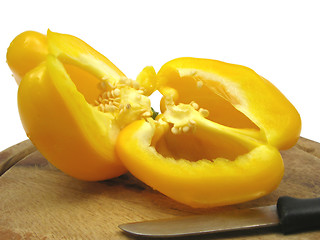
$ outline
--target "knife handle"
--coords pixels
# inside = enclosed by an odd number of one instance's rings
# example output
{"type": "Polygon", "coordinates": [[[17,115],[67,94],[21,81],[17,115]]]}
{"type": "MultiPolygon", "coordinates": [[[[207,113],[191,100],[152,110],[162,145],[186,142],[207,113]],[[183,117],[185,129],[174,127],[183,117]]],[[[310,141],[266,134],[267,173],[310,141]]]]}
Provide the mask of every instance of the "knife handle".
{"type": "Polygon", "coordinates": [[[277,205],[277,210],[280,222],[280,225],[284,234],[294,233],[295,232],[299,232],[307,230],[320,229],[320,198],[306,199],[299,199],[286,196],[278,198],[277,205]]]}

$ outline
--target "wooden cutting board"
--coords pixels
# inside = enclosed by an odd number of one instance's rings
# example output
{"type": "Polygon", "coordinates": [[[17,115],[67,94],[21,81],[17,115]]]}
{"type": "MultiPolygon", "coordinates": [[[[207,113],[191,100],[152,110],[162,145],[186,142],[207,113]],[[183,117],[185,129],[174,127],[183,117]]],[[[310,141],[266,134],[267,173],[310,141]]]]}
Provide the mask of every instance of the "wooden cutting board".
{"type": "MultiPolygon", "coordinates": [[[[301,137],[296,146],[289,150],[282,152],[285,165],[285,176],[277,190],[265,197],[249,202],[232,206],[208,209],[195,209],[182,205],[151,189],[133,177],[129,174],[114,179],[101,182],[86,182],[75,179],[66,175],[52,166],[37,152],[32,154],[13,167],[0,177],[0,239],[94,239],[138,239],[124,234],[118,227],[119,224],[135,221],[147,220],[206,213],[210,212],[214,213],[223,209],[237,209],[275,204],[279,196],[288,195],[295,197],[310,198],[320,196],[320,144],[301,137]]],[[[283,236],[281,233],[263,232],[240,234],[229,234],[225,236],[217,236],[229,239],[320,239],[320,231],[309,232],[283,236]]],[[[30,143],[26,141],[0,153],[0,163],[7,157],[30,143]]],[[[218,239],[214,234],[209,236],[193,237],[189,239],[218,239]]]]}

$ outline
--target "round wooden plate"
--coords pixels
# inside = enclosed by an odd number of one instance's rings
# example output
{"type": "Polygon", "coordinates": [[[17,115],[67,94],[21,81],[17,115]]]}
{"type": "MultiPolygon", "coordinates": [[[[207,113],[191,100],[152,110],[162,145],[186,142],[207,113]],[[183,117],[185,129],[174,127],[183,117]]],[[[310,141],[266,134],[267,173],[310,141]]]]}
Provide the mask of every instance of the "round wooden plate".
{"type": "MultiPolygon", "coordinates": [[[[275,204],[279,196],[288,195],[294,197],[306,198],[319,197],[320,193],[320,144],[301,137],[296,146],[282,153],[285,165],[285,175],[277,190],[265,197],[238,205],[208,209],[194,209],[176,202],[153,190],[129,174],[110,180],[99,182],[87,182],[78,180],[66,175],[52,166],[36,151],[31,154],[10,169],[0,177],[0,239],[95,239],[136,239],[123,233],[117,226],[122,223],[212,212],[213,213],[222,209],[237,209],[275,204]]],[[[225,236],[218,236],[230,239],[320,239],[320,231],[310,232],[284,236],[280,233],[268,232],[249,233],[244,235],[232,234],[225,236]]],[[[0,163],[30,145],[31,141],[27,140],[0,153],[0,163]]],[[[217,239],[217,236],[208,236],[194,237],[189,239],[217,239]]]]}

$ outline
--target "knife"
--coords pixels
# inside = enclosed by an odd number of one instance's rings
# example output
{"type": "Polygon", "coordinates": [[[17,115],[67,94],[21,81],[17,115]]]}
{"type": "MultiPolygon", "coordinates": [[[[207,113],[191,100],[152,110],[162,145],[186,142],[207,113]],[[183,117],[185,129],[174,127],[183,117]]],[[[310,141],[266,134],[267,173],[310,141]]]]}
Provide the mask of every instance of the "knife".
{"type": "Polygon", "coordinates": [[[167,219],[130,223],[119,225],[119,228],[128,233],[136,236],[149,237],[156,237],[167,238],[188,236],[204,234],[209,234],[244,230],[269,228],[278,226],[283,233],[286,234],[305,231],[309,230],[320,229],[320,198],[306,199],[301,199],[285,196],[279,198],[276,205],[245,209],[241,209],[230,211],[223,211],[212,214],[197,215],[167,219]]]}

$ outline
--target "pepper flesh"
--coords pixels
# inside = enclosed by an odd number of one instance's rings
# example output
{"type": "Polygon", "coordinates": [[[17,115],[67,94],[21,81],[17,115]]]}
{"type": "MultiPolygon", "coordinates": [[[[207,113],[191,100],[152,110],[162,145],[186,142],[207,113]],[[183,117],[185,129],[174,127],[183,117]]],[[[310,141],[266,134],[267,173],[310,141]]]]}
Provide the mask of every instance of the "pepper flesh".
{"type": "MultiPolygon", "coordinates": [[[[150,100],[143,93],[138,84],[129,79],[106,58],[81,40],[70,35],[60,34],[48,31],[47,35],[48,53],[39,63],[37,67],[29,69],[22,79],[18,91],[18,107],[23,126],[28,136],[38,149],[51,163],[64,172],[79,179],[94,181],[107,179],[118,176],[127,171],[115,153],[115,141],[120,130],[130,122],[151,115],[150,100]]],[[[27,46],[23,45],[24,41],[12,42],[7,55],[9,66],[13,69],[19,69],[19,60],[11,53],[21,50],[27,51],[27,46]]],[[[25,58],[32,58],[32,51],[25,58]]],[[[29,33],[24,33],[24,37],[30,37],[29,33]]]]}
{"type": "Polygon", "coordinates": [[[284,149],[293,146],[297,140],[300,133],[301,125],[300,116],[292,105],[272,84],[249,69],[245,67],[205,59],[181,58],[169,62],[162,67],[157,75],[157,87],[164,96],[161,101],[162,114],[158,116],[156,121],[150,119],[134,122],[120,132],[116,145],[117,153],[129,171],[138,178],[160,192],[179,202],[195,207],[212,207],[238,203],[254,199],[266,195],[275,189],[282,179],[284,168],[282,159],[278,149],[284,149]],[[137,153],[132,156],[131,152],[137,153]]]}

